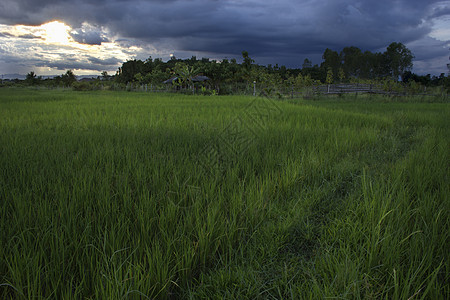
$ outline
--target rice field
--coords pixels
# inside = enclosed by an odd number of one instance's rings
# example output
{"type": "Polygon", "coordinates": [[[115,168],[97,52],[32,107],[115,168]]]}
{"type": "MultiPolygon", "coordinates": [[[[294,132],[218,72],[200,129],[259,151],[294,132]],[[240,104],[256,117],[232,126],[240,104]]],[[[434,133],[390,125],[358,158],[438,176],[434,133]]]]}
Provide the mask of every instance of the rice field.
{"type": "Polygon", "coordinates": [[[198,96],[100,91],[94,92],[55,91],[2,88],[0,94],[0,299],[250,299],[445,299],[449,297],[449,215],[450,111],[448,101],[426,102],[415,99],[404,101],[379,97],[349,97],[308,100],[278,100],[241,96],[198,96]]]}

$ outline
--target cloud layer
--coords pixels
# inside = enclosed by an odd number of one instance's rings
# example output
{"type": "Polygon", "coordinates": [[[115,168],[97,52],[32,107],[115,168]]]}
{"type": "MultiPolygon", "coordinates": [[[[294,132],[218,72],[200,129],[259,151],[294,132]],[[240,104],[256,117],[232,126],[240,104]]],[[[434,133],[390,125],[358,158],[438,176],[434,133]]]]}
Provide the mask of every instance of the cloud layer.
{"type": "MultiPolygon", "coordinates": [[[[5,0],[0,3],[0,24],[13,25],[17,24],[38,25],[54,20],[59,20],[71,26],[71,37],[78,43],[93,45],[112,42],[123,49],[122,54],[133,56],[156,56],[167,57],[170,52],[179,57],[194,55],[217,58],[238,57],[242,50],[247,50],[258,63],[284,64],[291,67],[299,67],[306,56],[318,64],[325,48],[340,50],[344,47],[354,45],[364,50],[383,51],[391,42],[396,41],[406,44],[416,56],[420,72],[427,72],[422,66],[427,68],[429,73],[445,72],[448,61],[449,33],[445,31],[445,26],[450,27],[450,5],[448,1],[418,0],[376,0],[372,1],[352,0],[330,0],[326,1],[296,0],[259,1],[221,0],[155,0],[151,1],[133,0],[99,0],[95,1],[81,0],[64,1],[50,0],[5,0]]],[[[2,32],[3,37],[9,33],[2,32]]]]}

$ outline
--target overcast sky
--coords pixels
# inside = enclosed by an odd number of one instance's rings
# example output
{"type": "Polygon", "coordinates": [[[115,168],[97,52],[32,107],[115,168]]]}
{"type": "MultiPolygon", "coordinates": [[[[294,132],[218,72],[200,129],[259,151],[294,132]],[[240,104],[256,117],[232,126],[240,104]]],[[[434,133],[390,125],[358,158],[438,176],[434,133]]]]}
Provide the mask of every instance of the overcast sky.
{"type": "Polygon", "coordinates": [[[34,71],[39,75],[60,74],[71,68],[78,74],[97,74],[105,70],[113,74],[123,61],[135,58],[144,60],[150,56],[167,60],[172,54],[179,58],[189,58],[194,55],[198,58],[206,57],[214,59],[239,58],[245,49],[258,64],[277,64],[299,69],[305,58],[311,59],[314,64],[321,64],[321,54],[328,48],[338,51],[347,46],[356,46],[364,51],[383,52],[392,41],[404,43],[415,55],[413,71],[417,73],[438,75],[447,71],[446,64],[450,62],[450,1],[416,0],[325,0],[321,1],[301,0],[108,0],[0,0],[0,74],[16,73],[23,74],[34,71]]]}

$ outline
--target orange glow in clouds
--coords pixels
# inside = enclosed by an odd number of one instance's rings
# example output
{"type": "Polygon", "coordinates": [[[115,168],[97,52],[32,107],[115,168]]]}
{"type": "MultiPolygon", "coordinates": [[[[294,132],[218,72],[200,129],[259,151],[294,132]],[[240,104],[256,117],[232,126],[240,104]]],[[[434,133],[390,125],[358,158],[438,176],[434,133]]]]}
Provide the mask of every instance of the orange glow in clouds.
{"type": "Polygon", "coordinates": [[[69,32],[71,29],[69,26],[61,22],[57,21],[54,21],[41,25],[41,28],[45,31],[43,36],[47,42],[66,45],[70,43],[70,37],[69,32]]]}

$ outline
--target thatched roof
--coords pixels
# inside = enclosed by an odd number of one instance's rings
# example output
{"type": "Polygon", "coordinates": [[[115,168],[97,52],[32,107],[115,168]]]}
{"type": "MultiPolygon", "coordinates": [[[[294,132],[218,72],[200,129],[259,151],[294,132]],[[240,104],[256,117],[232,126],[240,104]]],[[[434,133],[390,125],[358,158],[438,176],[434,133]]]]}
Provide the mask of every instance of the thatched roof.
{"type": "Polygon", "coordinates": [[[77,81],[81,82],[91,82],[97,80],[94,78],[82,78],[77,81]]]}
{"type": "Polygon", "coordinates": [[[206,81],[211,79],[206,76],[203,76],[199,75],[192,78],[193,83],[194,82],[201,82],[206,81]]]}

